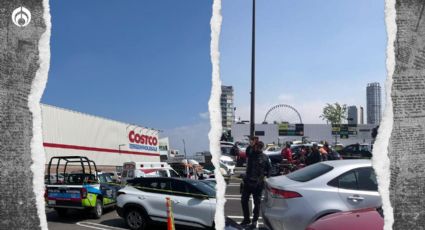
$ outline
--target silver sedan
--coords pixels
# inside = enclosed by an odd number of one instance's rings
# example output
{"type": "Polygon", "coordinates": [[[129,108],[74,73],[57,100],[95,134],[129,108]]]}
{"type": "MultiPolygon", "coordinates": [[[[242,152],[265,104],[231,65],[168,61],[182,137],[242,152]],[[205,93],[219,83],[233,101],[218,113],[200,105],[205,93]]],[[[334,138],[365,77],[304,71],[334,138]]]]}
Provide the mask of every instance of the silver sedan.
{"type": "Polygon", "coordinates": [[[377,190],[377,183],[375,174],[370,160],[340,160],[338,161],[324,161],[304,168],[283,176],[273,177],[266,180],[266,187],[261,209],[261,211],[265,225],[270,229],[277,230],[303,230],[311,223],[323,216],[340,211],[346,211],[370,207],[377,207],[381,206],[381,198],[377,190]]]}

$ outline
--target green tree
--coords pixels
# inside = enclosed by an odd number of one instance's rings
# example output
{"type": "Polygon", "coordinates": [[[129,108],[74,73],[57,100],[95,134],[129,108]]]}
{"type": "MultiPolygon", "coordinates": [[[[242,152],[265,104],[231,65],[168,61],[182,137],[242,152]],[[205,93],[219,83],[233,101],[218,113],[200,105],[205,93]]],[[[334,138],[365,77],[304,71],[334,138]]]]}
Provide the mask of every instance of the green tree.
{"type": "Polygon", "coordinates": [[[344,121],[345,121],[347,117],[346,116],[347,108],[345,104],[341,105],[340,104],[336,102],[337,103],[331,104],[328,103],[323,109],[323,111],[322,115],[319,116],[328,123],[335,124],[340,124],[344,121]]]}

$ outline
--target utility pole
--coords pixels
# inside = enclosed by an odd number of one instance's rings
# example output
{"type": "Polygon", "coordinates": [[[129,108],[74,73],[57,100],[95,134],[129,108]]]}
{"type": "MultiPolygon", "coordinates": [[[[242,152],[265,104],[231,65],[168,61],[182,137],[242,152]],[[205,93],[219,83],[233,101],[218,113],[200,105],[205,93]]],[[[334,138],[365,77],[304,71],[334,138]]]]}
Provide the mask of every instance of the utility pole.
{"type": "Polygon", "coordinates": [[[190,178],[189,164],[189,160],[188,162],[187,157],[185,143],[185,141],[186,140],[182,139],[184,147],[184,151],[185,161],[186,167],[185,165],[186,169],[186,173],[187,173],[186,177],[189,178],[190,178]]]}
{"type": "Polygon", "coordinates": [[[187,160],[186,149],[185,145],[185,141],[186,140],[182,139],[184,147],[185,160],[187,160]]]}
{"type": "Polygon", "coordinates": [[[252,0],[253,5],[252,10],[252,53],[251,74],[251,99],[250,124],[250,135],[252,138],[255,134],[255,0],[252,0]]]}

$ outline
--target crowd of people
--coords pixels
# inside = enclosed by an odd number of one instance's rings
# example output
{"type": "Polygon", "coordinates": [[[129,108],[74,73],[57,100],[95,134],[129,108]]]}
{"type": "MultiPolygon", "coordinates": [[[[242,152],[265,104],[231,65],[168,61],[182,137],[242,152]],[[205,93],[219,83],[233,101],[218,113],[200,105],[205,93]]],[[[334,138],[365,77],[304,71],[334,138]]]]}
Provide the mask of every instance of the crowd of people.
{"type": "Polygon", "coordinates": [[[297,164],[310,165],[322,161],[333,160],[337,160],[341,159],[339,153],[332,149],[326,141],[320,148],[315,142],[312,146],[307,146],[305,145],[301,146],[298,152],[296,159],[294,159],[290,144],[288,142],[282,150],[281,155],[283,160],[290,164],[297,164]]]}

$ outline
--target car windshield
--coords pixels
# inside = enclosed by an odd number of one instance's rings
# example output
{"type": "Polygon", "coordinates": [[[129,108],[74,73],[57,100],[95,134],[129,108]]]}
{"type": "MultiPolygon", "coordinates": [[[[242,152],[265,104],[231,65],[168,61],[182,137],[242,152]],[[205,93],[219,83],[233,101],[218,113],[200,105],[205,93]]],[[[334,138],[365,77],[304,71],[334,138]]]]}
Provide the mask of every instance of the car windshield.
{"type": "Polygon", "coordinates": [[[317,163],[312,165],[298,170],[294,172],[290,173],[286,175],[289,179],[300,182],[306,182],[316,178],[332,170],[334,168],[333,167],[326,164],[321,163],[317,163]]]}
{"type": "Polygon", "coordinates": [[[109,173],[104,173],[106,174],[101,175],[103,174],[99,175],[99,179],[101,183],[109,183],[113,182],[113,181],[109,173]]]}
{"type": "Polygon", "coordinates": [[[215,189],[206,183],[200,181],[192,180],[187,180],[187,182],[194,186],[198,189],[203,193],[207,195],[211,198],[215,198],[216,197],[216,193],[215,189]]]}

